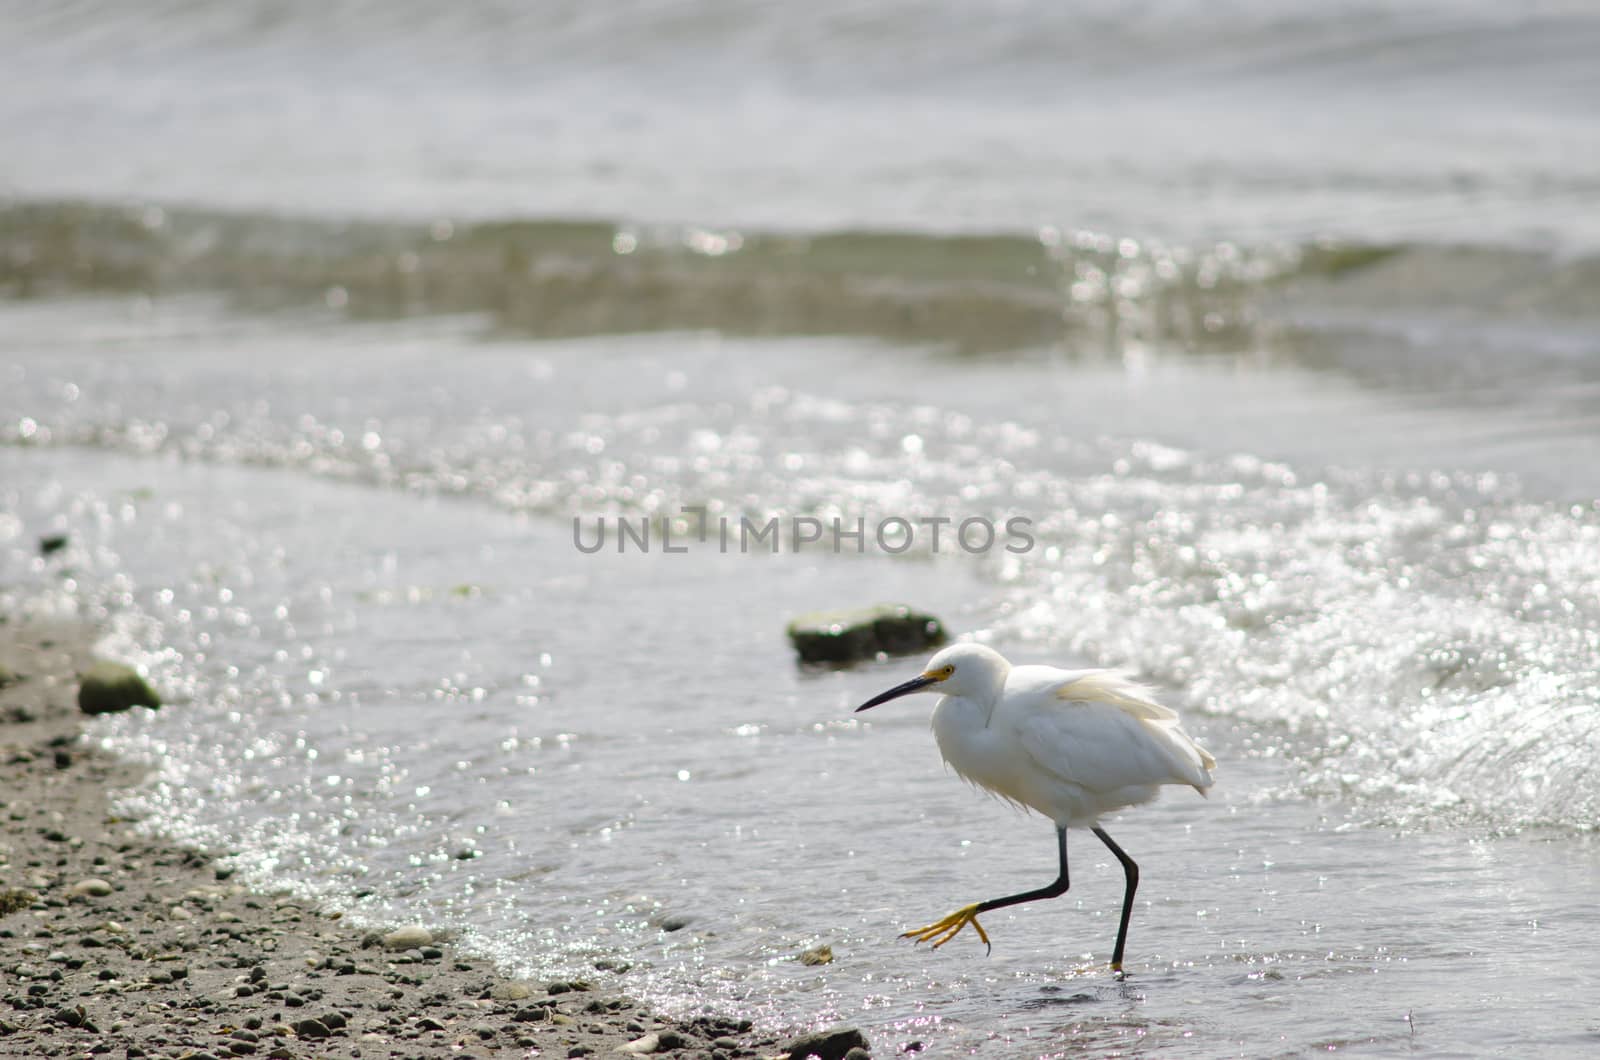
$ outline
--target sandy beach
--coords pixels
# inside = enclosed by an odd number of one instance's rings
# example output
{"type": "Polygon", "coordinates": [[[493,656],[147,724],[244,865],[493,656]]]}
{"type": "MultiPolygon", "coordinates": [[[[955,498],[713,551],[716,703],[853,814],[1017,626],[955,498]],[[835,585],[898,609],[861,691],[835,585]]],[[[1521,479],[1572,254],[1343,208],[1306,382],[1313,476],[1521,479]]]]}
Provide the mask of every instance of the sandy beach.
{"type": "Polygon", "coordinates": [[[204,854],[141,838],[130,822],[110,815],[108,792],[139,780],[134,767],[84,746],[76,676],[90,661],[91,630],[75,626],[0,622],[0,758],[5,764],[0,840],[0,1056],[228,1057],[462,1057],[504,1055],[565,1057],[651,1051],[686,1056],[735,1057],[783,1053],[786,1043],[752,1031],[748,1021],[663,1022],[624,997],[604,995],[582,982],[522,982],[501,978],[488,963],[457,954],[418,925],[386,934],[359,931],[290,898],[252,893],[235,883],[204,854]]]}

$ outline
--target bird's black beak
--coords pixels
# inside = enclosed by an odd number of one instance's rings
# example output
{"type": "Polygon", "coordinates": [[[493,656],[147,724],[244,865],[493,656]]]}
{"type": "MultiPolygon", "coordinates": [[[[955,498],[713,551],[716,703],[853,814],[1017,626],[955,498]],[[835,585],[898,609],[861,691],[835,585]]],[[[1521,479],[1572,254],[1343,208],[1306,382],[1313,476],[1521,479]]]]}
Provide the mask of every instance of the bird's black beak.
{"type": "Polygon", "coordinates": [[[928,685],[936,682],[939,678],[924,674],[884,692],[857,707],[855,712],[861,712],[889,701],[920,690],[928,685]]]}

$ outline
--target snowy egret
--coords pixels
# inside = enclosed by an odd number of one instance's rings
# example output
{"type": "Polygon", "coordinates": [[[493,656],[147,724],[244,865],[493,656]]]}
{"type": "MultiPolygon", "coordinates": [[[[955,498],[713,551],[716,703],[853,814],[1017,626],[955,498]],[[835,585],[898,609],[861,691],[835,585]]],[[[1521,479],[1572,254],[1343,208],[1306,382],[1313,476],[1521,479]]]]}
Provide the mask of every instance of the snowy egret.
{"type": "Polygon", "coordinates": [[[1161,785],[1188,785],[1205,796],[1216,760],[1181,729],[1176,713],[1152,699],[1149,692],[1117,672],[1105,670],[1066,670],[1040,665],[1012,666],[1001,654],[985,646],[963,642],[937,652],[920,675],[858,706],[857,713],[914,692],[942,692],[931,722],[942,758],[965,780],[1001,798],[1049,817],[1058,828],[1059,879],[1040,889],[970,904],[939,920],[901,936],[942,946],[970,923],[987,947],[990,938],[976,917],[999,908],[1062,895],[1068,891],[1067,828],[1088,826],[1124,867],[1125,893],[1111,968],[1120,975],[1139,867],[1097,823],[1101,815],[1154,800],[1161,785]]]}

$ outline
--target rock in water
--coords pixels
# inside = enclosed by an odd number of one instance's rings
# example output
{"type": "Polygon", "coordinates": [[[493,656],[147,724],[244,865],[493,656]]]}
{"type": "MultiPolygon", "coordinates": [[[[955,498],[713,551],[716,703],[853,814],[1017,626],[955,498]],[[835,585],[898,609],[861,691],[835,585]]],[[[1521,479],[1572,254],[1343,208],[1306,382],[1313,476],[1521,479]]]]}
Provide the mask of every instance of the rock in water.
{"type": "Polygon", "coordinates": [[[901,603],[851,610],[816,612],[800,616],[789,623],[787,633],[802,661],[842,663],[875,658],[880,654],[893,655],[920,653],[944,643],[947,638],[942,621],[901,603]]]}
{"type": "Polygon", "coordinates": [[[106,661],[97,661],[81,676],[78,701],[81,712],[92,715],[122,712],[138,705],[154,709],[162,704],[153,689],[134,669],[123,664],[106,661]]]}
{"type": "Polygon", "coordinates": [[[804,951],[798,957],[801,964],[809,966],[818,966],[833,963],[834,956],[830,945],[824,944],[804,951]]]}
{"type": "Polygon", "coordinates": [[[805,1060],[809,1057],[816,1057],[820,1060],[843,1060],[852,1049],[868,1050],[868,1043],[861,1031],[848,1027],[836,1027],[830,1029],[802,1036],[794,1040],[786,1047],[790,1060],[805,1060]]]}

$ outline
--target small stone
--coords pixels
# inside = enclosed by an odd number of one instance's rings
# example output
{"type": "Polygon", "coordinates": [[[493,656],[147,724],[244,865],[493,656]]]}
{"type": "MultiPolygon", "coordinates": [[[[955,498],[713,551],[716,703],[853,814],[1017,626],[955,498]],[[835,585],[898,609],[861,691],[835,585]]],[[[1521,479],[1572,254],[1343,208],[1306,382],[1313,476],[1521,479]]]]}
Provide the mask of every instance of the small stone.
{"type": "Polygon", "coordinates": [[[113,888],[107,881],[97,878],[88,878],[72,886],[70,893],[74,896],[82,898],[97,898],[110,896],[113,892],[113,888]]]}
{"type": "Polygon", "coordinates": [[[801,964],[809,966],[817,966],[831,964],[835,958],[830,945],[824,944],[804,951],[798,956],[801,964]]]}
{"type": "Polygon", "coordinates": [[[301,1037],[320,1039],[330,1037],[333,1031],[320,1019],[310,1018],[295,1022],[292,1026],[295,1033],[301,1037]]]}
{"type": "Polygon", "coordinates": [[[617,1047],[617,1051],[638,1055],[646,1055],[656,1053],[661,1047],[659,1035],[655,1033],[650,1033],[617,1047]]]}
{"type": "Polygon", "coordinates": [[[567,1056],[570,1060],[588,1055],[591,1051],[588,1046],[578,1045],[573,1045],[568,1049],[567,1056]]]}
{"type": "Polygon", "coordinates": [[[423,1031],[445,1031],[445,1025],[429,1017],[425,1017],[416,1021],[414,1025],[416,1029],[423,1031]]]}
{"type": "Polygon", "coordinates": [[[419,925],[410,925],[391,932],[382,938],[383,947],[392,950],[403,951],[433,944],[432,932],[419,925]]]}
{"type": "Polygon", "coordinates": [[[505,1001],[513,1001],[522,1000],[532,996],[533,990],[531,985],[523,981],[509,980],[493,984],[489,992],[491,999],[505,1001]]]}
{"type": "Polygon", "coordinates": [[[680,914],[672,914],[663,918],[660,923],[661,929],[669,933],[681,930],[689,925],[692,921],[691,917],[680,914]]]}
{"type": "Polygon", "coordinates": [[[852,1047],[845,1055],[844,1060],[871,1060],[870,1052],[860,1047],[852,1047]]]}
{"type": "Polygon", "coordinates": [[[64,549],[70,541],[69,535],[62,533],[41,536],[38,541],[38,548],[41,556],[49,556],[64,549]]]}
{"type": "Polygon", "coordinates": [[[814,1056],[822,1060],[843,1060],[850,1051],[857,1048],[867,1050],[869,1045],[862,1032],[855,1028],[845,1027],[836,1027],[827,1030],[802,1036],[793,1040],[784,1050],[789,1053],[791,1060],[802,1060],[814,1056]]]}
{"type": "Polygon", "coordinates": [[[663,1030],[656,1033],[661,1050],[672,1050],[681,1048],[686,1044],[686,1040],[682,1034],[672,1030],[663,1030]]]}
{"type": "Polygon", "coordinates": [[[159,708],[161,704],[159,697],[141,675],[131,667],[115,662],[97,661],[81,676],[78,697],[79,708],[83,713],[93,715],[123,712],[137,705],[154,709],[159,708]]]}

